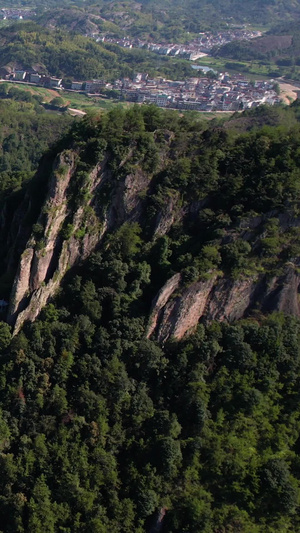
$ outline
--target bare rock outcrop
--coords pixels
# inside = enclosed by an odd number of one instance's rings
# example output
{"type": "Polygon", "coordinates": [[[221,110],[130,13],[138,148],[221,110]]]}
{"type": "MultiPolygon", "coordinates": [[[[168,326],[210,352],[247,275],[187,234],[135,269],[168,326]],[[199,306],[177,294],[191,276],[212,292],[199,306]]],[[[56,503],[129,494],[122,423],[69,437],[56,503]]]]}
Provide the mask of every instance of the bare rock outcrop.
{"type": "Polygon", "coordinates": [[[291,314],[296,316],[300,316],[299,288],[300,282],[300,277],[297,271],[295,270],[294,265],[288,265],[285,273],[281,276],[272,278],[268,285],[266,292],[263,296],[262,307],[262,312],[269,312],[275,310],[283,312],[287,314],[291,314]]]}
{"type": "Polygon", "coordinates": [[[300,316],[299,294],[300,277],[294,265],[287,265],[284,274],[271,280],[267,280],[265,276],[258,278],[247,278],[236,280],[213,277],[207,281],[193,283],[189,286],[180,288],[180,274],[175,274],[162,288],[153,302],[147,333],[147,338],[152,337],[163,343],[172,337],[178,340],[192,332],[201,320],[207,322],[214,320],[231,322],[247,316],[254,310],[265,312],[281,311],[293,315],[300,316]],[[175,291],[180,294],[174,295],[175,291]]]}
{"type": "Polygon", "coordinates": [[[107,215],[109,223],[109,227],[114,227],[126,221],[135,221],[139,220],[143,209],[145,196],[150,183],[149,176],[138,167],[137,167],[135,171],[127,175],[124,180],[119,182],[112,194],[112,201],[107,215]]]}
{"type": "Polygon", "coordinates": [[[257,280],[247,278],[240,280],[220,279],[215,285],[209,296],[205,310],[205,316],[206,320],[233,321],[238,319],[244,316],[245,312],[251,304],[252,300],[257,284],[257,280]]]}
{"type": "Polygon", "coordinates": [[[191,333],[197,324],[201,316],[203,315],[208,298],[214,283],[214,279],[213,278],[208,281],[195,283],[182,292],[183,294],[166,303],[160,318],[160,323],[157,332],[157,340],[163,344],[170,336],[180,340],[186,333],[191,333]]]}
{"type": "Polygon", "coordinates": [[[56,157],[48,187],[48,192],[36,224],[33,227],[33,232],[22,254],[20,259],[11,294],[8,316],[8,322],[14,326],[14,333],[18,332],[25,320],[34,320],[48,300],[56,291],[66,271],[80,260],[86,258],[95,247],[105,230],[105,222],[101,225],[94,220],[91,205],[92,194],[102,178],[103,170],[101,164],[96,167],[90,175],[88,188],[90,193],[89,198],[85,205],[81,205],[76,209],[72,210],[68,204],[68,190],[71,180],[76,168],[76,154],[69,150],[56,157]],[[63,235],[62,230],[67,220],[70,235],[63,235]],[[90,207],[88,220],[85,212],[90,207]]]}
{"type": "Polygon", "coordinates": [[[182,213],[180,213],[180,207],[178,207],[179,203],[179,193],[174,190],[172,195],[166,198],[165,206],[158,214],[156,218],[155,224],[154,235],[157,237],[165,235],[169,231],[173,224],[178,218],[182,218],[182,213]]]}
{"type": "Polygon", "coordinates": [[[138,167],[121,180],[114,180],[108,164],[108,157],[105,153],[102,160],[85,177],[85,184],[80,191],[76,179],[78,155],[75,151],[67,150],[55,158],[51,175],[49,179],[44,201],[40,207],[39,214],[25,243],[19,255],[17,270],[12,289],[7,320],[14,328],[16,334],[26,320],[33,321],[38,315],[43,307],[59,288],[61,281],[68,269],[89,256],[99,243],[107,230],[112,230],[127,221],[138,221],[142,217],[146,193],[150,182],[149,176],[138,167]],[[81,201],[76,201],[79,194],[81,201]]]}
{"type": "Polygon", "coordinates": [[[177,273],[169,279],[159,292],[153,302],[152,306],[152,310],[149,321],[148,330],[147,336],[150,337],[157,329],[159,325],[161,318],[161,314],[165,306],[174,292],[180,285],[181,275],[177,273]]]}

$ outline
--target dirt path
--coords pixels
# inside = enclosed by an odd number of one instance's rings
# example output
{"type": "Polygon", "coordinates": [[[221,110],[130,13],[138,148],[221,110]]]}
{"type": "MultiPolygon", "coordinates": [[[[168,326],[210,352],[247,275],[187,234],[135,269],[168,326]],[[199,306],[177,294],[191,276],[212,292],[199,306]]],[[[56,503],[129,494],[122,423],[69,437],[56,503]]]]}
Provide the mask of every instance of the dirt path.
{"type": "Polygon", "coordinates": [[[86,112],[83,111],[78,109],[72,108],[69,107],[68,110],[72,116],[82,116],[86,115],[86,112]]]}
{"type": "Polygon", "coordinates": [[[299,91],[300,93],[300,87],[299,87],[286,83],[279,82],[280,90],[280,96],[283,102],[287,104],[289,104],[296,99],[297,99],[297,91],[299,91]]]}

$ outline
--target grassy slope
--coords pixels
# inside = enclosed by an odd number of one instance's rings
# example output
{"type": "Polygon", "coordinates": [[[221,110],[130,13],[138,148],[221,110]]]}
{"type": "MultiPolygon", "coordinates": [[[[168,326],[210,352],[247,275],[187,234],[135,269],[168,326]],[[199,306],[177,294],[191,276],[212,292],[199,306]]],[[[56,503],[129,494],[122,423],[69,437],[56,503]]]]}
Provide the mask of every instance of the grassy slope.
{"type": "Polygon", "coordinates": [[[37,95],[42,96],[45,103],[49,103],[54,98],[58,96],[63,98],[68,107],[79,109],[83,111],[90,111],[92,112],[102,110],[107,110],[118,105],[124,107],[131,105],[129,102],[122,102],[95,97],[89,97],[84,94],[70,91],[59,92],[54,90],[27,84],[18,84],[10,83],[8,87],[15,87],[29,92],[33,95],[37,95]]]}

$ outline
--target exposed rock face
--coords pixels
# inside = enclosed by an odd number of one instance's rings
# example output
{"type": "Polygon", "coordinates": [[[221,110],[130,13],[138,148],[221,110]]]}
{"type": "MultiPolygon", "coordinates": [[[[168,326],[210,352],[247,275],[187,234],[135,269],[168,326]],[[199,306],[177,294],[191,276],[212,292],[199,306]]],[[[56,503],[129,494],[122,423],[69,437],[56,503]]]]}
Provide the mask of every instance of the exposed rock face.
{"type": "MultiPolygon", "coordinates": [[[[108,161],[107,156],[89,173],[87,183],[84,188],[84,199],[80,201],[78,206],[70,205],[72,183],[76,170],[78,156],[75,152],[68,150],[58,156],[54,162],[44,202],[32,231],[27,228],[18,245],[20,250],[17,271],[12,288],[7,321],[14,326],[14,333],[17,333],[26,320],[33,321],[50,298],[55,294],[67,270],[88,256],[97,246],[108,229],[114,229],[126,221],[139,221],[143,213],[144,197],[149,186],[149,176],[138,167],[135,172],[126,176],[123,180],[115,182],[107,165],[108,161]],[[101,196],[107,185],[109,189],[109,200],[105,208],[101,210],[101,196]],[[23,242],[26,235],[27,241],[23,242]]],[[[29,198],[20,208],[18,216],[25,215],[29,198]]],[[[22,229],[22,216],[19,222],[22,229]]],[[[75,197],[81,192],[76,190],[75,197]]]]}
{"type": "Polygon", "coordinates": [[[140,218],[144,203],[143,197],[146,193],[149,186],[149,176],[139,168],[135,172],[127,175],[124,181],[119,182],[112,196],[112,202],[108,212],[109,227],[117,226],[125,221],[136,221],[140,218]]]}
{"type": "Polygon", "coordinates": [[[173,196],[166,198],[166,203],[164,209],[160,211],[157,217],[155,224],[155,228],[154,235],[157,237],[165,235],[169,231],[173,224],[179,217],[182,218],[182,213],[180,217],[180,212],[178,206],[179,194],[174,192],[173,196]]]}
{"type": "MultiPolygon", "coordinates": [[[[83,236],[77,234],[85,223],[85,207],[89,206],[91,202],[87,202],[86,206],[80,206],[72,212],[68,205],[68,188],[76,167],[76,154],[68,150],[59,156],[55,161],[52,174],[49,183],[47,196],[37,221],[36,227],[42,228],[41,235],[37,238],[34,231],[21,257],[12,290],[8,315],[8,322],[15,325],[14,330],[15,334],[19,330],[25,320],[34,320],[48,300],[58,288],[61,280],[68,268],[72,266],[80,259],[85,259],[95,247],[105,230],[105,224],[98,227],[92,224],[92,231],[87,230],[83,236]],[[68,216],[70,221],[71,235],[66,237],[61,232],[63,225],[66,221],[68,216]]],[[[89,189],[90,193],[97,187],[102,176],[102,168],[100,164],[90,175],[89,189]]]]}
{"type": "MultiPolygon", "coordinates": [[[[8,233],[6,268],[8,273],[17,271],[12,288],[7,322],[14,326],[14,333],[18,332],[25,320],[35,319],[48,300],[55,294],[67,270],[88,256],[100,243],[106,231],[115,229],[125,222],[139,222],[143,227],[147,202],[156,186],[140,164],[130,165],[130,173],[125,175],[124,167],[132,155],[132,147],[118,168],[123,170],[115,178],[110,166],[108,153],[104,154],[103,159],[86,173],[77,168],[80,151],[66,150],[54,159],[45,160],[38,172],[36,184],[43,183],[43,189],[35,196],[32,190],[22,197],[18,209],[12,214],[7,207],[0,220],[0,224],[8,233]]],[[[180,339],[194,330],[200,320],[234,321],[248,315],[253,310],[268,312],[276,310],[300,316],[298,293],[300,278],[295,264],[290,263],[283,274],[270,280],[263,275],[236,280],[221,278],[218,273],[212,273],[207,281],[199,281],[184,287],[180,273],[173,275],[159,292],[153,302],[147,334],[162,343],[171,337],[180,339]]],[[[158,238],[169,232],[173,224],[181,220],[196,220],[200,210],[207,206],[207,199],[195,200],[183,205],[178,191],[169,188],[166,193],[165,203],[160,199],[151,223],[153,238],[158,238]]],[[[257,235],[258,247],[265,221],[273,215],[269,214],[250,218],[224,237],[230,242],[239,236],[245,241],[257,235]]],[[[282,228],[299,227],[300,220],[274,212],[282,228]]]]}
{"type": "Polygon", "coordinates": [[[216,284],[209,296],[205,309],[205,318],[208,320],[232,321],[241,318],[251,304],[253,295],[257,284],[257,280],[249,279],[240,280],[236,281],[220,279],[216,284]]]}
{"type": "Polygon", "coordinates": [[[52,166],[53,162],[53,157],[48,154],[42,158],[35,178],[31,183],[24,195],[20,197],[18,201],[13,200],[13,205],[11,206],[9,201],[6,202],[1,210],[0,229],[0,240],[1,256],[0,261],[1,273],[5,271],[10,274],[15,272],[16,262],[19,262],[21,255],[31,234],[33,218],[35,222],[41,207],[39,206],[36,213],[36,204],[42,201],[46,189],[45,184],[47,181],[49,170],[52,166]],[[36,189],[38,182],[38,192],[36,189]]]}
{"type": "Polygon", "coordinates": [[[299,290],[300,280],[299,274],[294,270],[293,266],[289,266],[285,274],[279,277],[274,277],[268,287],[265,294],[263,295],[262,306],[262,312],[268,312],[273,310],[277,310],[291,315],[300,316],[299,290]]]}
{"type": "Polygon", "coordinates": [[[258,309],[264,312],[280,311],[300,317],[300,309],[298,293],[300,282],[300,275],[294,270],[294,266],[288,266],[284,275],[272,279],[271,283],[267,283],[266,278],[256,279],[229,280],[213,278],[207,281],[194,283],[188,287],[182,289],[179,296],[173,297],[174,293],[180,286],[180,275],[176,274],[164,285],[153,302],[147,334],[148,338],[152,336],[162,343],[172,337],[179,339],[192,332],[200,320],[208,321],[215,320],[232,322],[250,314],[252,310],[258,309]]]}
{"type": "Polygon", "coordinates": [[[153,302],[151,315],[150,317],[148,329],[148,337],[150,337],[153,333],[158,328],[162,310],[164,309],[170,297],[177,288],[179,287],[180,283],[181,277],[179,273],[170,278],[167,282],[161,289],[153,302]]]}
{"type": "Polygon", "coordinates": [[[172,301],[168,301],[164,307],[159,326],[157,336],[158,341],[163,343],[170,337],[172,336],[177,339],[181,339],[186,333],[191,332],[198,322],[200,317],[203,315],[207,300],[213,286],[214,278],[206,282],[201,282],[195,283],[186,289],[181,296],[176,298],[172,301]]]}

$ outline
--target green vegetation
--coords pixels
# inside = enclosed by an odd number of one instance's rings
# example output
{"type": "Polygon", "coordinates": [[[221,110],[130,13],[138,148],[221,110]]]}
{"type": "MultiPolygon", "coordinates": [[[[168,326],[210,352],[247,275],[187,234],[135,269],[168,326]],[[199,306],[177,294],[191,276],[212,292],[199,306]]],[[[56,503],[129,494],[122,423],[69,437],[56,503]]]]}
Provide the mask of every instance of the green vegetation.
{"type": "Polygon", "coordinates": [[[300,321],[278,315],[259,323],[253,320],[230,326],[215,323],[205,328],[201,325],[196,334],[186,341],[162,348],[143,338],[143,319],[127,318],[119,303],[120,288],[107,286],[109,275],[132,277],[133,269],[126,270],[127,261],[111,257],[95,257],[83,274],[66,287],[59,303],[46,307],[40,320],[13,340],[9,349],[10,333],[4,323],[0,331],[1,357],[1,460],[2,466],[0,506],[3,530],[41,533],[47,531],[145,532],[161,507],[167,508],[163,531],[216,532],[220,530],[299,532],[299,456],[298,452],[299,418],[299,355],[300,321]],[[100,274],[107,287],[99,288],[100,274]]]}
{"type": "Polygon", "coordinates": [[[263,36],[249,41],[235,41],[227,44],[215,50],[214,54],[219,60],[224,61],[229,60],[229,68],[234,66],[234,62],[238,61],[239,69],[242,72],[260,72],[269,74],[269,76],[283,76],[298,80],[300,79],[300,35],[298,23],[293,23],[278,24],[263,36]]]}
{"type": "Polygon", "coordinates": [[[223,72],[227,71],[232,74],[242,73],[247,79],[254,80],[260,79],[261,80],[279,77],[284,74],[272,60],[253,60],[249,61],[245,60],[223,57],[216,51],[213,56],[205,56],[198,61],[202,66],[206,66],[218,71],[223,72]]]}
{"type": "Polygon", "coordinates": [[[107,99],[96,96],[88,96],[82,93],[66,90],[62,93],[54,90],[28,84],[24,83],[20,84],[15,84],[11,82],[5,82],[0,84],[0,99],[6,99],[14,94],[11,90],[13,88],[18,90],[15,93],[19,98],[20,101],[40,103],[42,108],[44,104],[52,104],[53,98],[62,97],[66,107],[78,109],[86,112],[97,113],[101,112],[101,110],[108,110],[115,106],[123,107],[127,107],[131,105],[129,102],[123,102],[119,100],[107,99]]]}
{"type": "MultiPolygon", "coordinates": [[[[241,0],[200,0],[196,2],[189,0],[183,4],[177,0],[168,1],[144,0],[137,2],[130,0],[109,2],[105,0],[63,0],[59,2],[55,0],[12,0],[9,5],[30,6],[36,6],[39,14],[42,12],[40,19],[42,23],[85,34],[94,30],[107,31],[120,35],[124,33],[144,38],[184,41],[191,34],[196,34],[201,31],[220,28],[226,28],[228,23],[235,24],[250,23],[260,27],[264,27],[284,21],[293,21],[299,17],[300,13],[299,0],[292,1],[286,0],[274,0],[270,1],[252,0],[245,2],[241,0]],[[59,7],[61,13],[56,13],[59,7]]],[[[5,3],[1,1],[1,7],[7,7],[5,3]]]]}
{"type": "Polygon", "coordinates": [[[84,111],[97,112],[99,113],[102,110],[108,110],[114,107],[129,107],[131,104],[128,102],[123,102],[119,100],[107,99],[102,98],[94,96],[87,96],[83,94],[65,91],[64,92],[64,97],[67,101],[69,107],[79,109],[84,111]]]}
{"type": "MultiPolygon", "coordinates": [[[[289,269],[295,278],[300,272],[300,105],[256,108],[226,120],[198,114],[163,111],[153,106],[135,106],[70,92],[56,93],[45,88],[0,84],[0,198],[2,210],[0,299],[9,295],[14,267],[26,243],[26,230],[31,229],[41,251],[45,246],[43,223],[36,223],[46,185],[57,152],[69,150],[76,154],[76,167],[66,194],[69,213],[82,205],[85,213],[79,229],[67,218],[60,231],[55,253],[63,240],[78,239],[79,245],[101,225],[101,219],[128,175],[145,178],[145,190],[140,191],[134,221],[116,222],[91,257],[68,272],[57,296],[45,307],[38,319],[12,338],[11,328],[0,320],[0,530],[6,533],[149,533],[162,510],[162,533],[299,533],[300,475],[300,319],[278,313],[265,316],[260,301],[247,319],[232,324],[200,323],[193,335],[180,341],[170,340],[162,346],[145,336],[152,300],[164,283],[179,271],[182,279],[174,299],[195,282],[207,282],[216,275],[228,284],[264,279],[269,286],[289,269]],[[90,172],[105,156],[107,181],[95,193],[92,206],[87,206],[90,172]],[[154,237],[156,228],[170,208],[174,219],[166,234],[154,237]],[[92,112],[81,121],[75,121],[62,111],[66,106],[92,112]],[[25,232],[21,245],[15,246],[14,234],[25,232]],[[41,157],[40,170],[32,178],[41,157]]],[[[45,73],[71,79],[130,77],[138,70],[179,79],[194,74],[188,62],[157,56],[144,50],[128,50],[98,43],[83,36],[95,29],[113,34],[182,42],[204,30],[247,21],[264,25],[300,17],[300,1],[215,0],[184,3],[152,0],[139,3],[80,0],[58,2],[39,0],[38,7],[52,8],[38,17],[45,28],[28,22],[0,29],[0,64],[28,68],[39,64],[45,73]]],[[[300,78],[298,24],[278,27],[269,35],[255,42],[226,45],[214,58],[201,58],[201,63],[220,69],[259,77],[281,75],[300,78]]],[[[21,0],[10,5],[35,6],[35,0],[21,0]]],[[[63,176],[68,166],[61,164],[56,173],[63,176]]],[[[116,209],[112,216],[121,221],[122,213],[116,209]]]]}
{"type": "MultiPolygon", "coordinates": [[[[83,202],[90,169],[107,154],[110,179],[95,198],[94,209],[87,209],[85,225],[76,232],[80,240],[98,213],[105,211],[115,188],[130,173],[144,171],[151,180],[151,189],[141,197],[144,211],[139,223],[126,221],[108,232],[100,248],[67,276],[57,297],[45,307],[38,319],[12,338],[9,325],[0,322],[0,510],[2,530],[8,533],[90,533],[149,532],[161,508],[165,513],[162,532],[218,533],[239,531],[245,533],[299,532],[300,468],[299,456],[300,320],[277,313],[264,318],[259,308],[249,319],[232,324],[200,324],[192,337],[160,345],[144,337],[151,303],[160,286],[176,272],[182,272],[182,287],[207,278],[216,270],[227,279],[252,278],[266,272],[272,280],[289,263],[296,273],[300,251],[298,222],[300,201],[300,109],[297,101],[289,108],[258,108],[223,123],[199,121],[151,106],[114,109],[98,118],[93,115],[73,124],[71,132],[60,143],[60,149],[77,151],[77,167],[68,190],[68,209],[76,208],[83,202]],[[173,201],[174,222],[167,234],[153,239],[154,228],[169,201],[173,201]]],[[[69,240],[75,228],[67,222],[60,236],[69,240]]],[[[43,225],[34,223],[35,236],[42,242],[43,225]]]]}
{"type": "Polygon", "coordinates": [[[0,51],[0,66],[16,66],[20,68],[29,69],[36,65],[40,65],[39,69],[40,73],[48,74],[60,77],[82,80],[105,77],[107,79],[114,79],[124,76],[132,77],[136,70],[149,72],[151,76],[159,72],[171,77],[180,78],[193,75],[193,71],[189,62],[184,60],[177,60],[164,56],[159,59],[154,53],[138,49],[125,49],[113,44],[101,44],[82,35],[64,32],[60,30],[52,30],[45,29],[33,23],[23,23],[22,25],[16,24],[0,30],[0,37],[2,45],[0,51]]]}
{"type": "Polygon", "coordinates": [[[64,116],[54,113],[45,112],[38,99],[27,91],[1,84],[0,89],[0,141],[1,145],[0,154],[0,200],[8,194],[20,188],[23,182],[31,178],[38,165],[40,159],[47,149],[53,145],[69,128],[73,120],[68,116],[64,116]]]}

